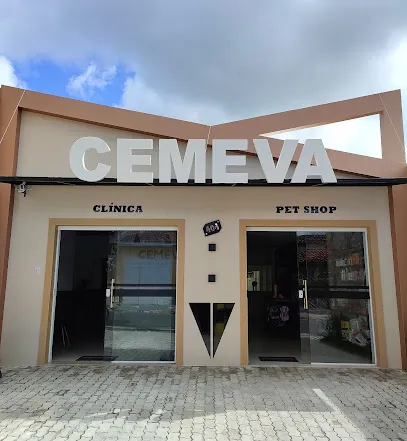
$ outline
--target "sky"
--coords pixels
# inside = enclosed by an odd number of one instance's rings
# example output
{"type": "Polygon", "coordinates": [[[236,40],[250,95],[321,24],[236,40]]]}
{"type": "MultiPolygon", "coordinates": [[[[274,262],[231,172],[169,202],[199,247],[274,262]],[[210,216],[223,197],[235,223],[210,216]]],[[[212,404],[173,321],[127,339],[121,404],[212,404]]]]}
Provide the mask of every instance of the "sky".
{"type": "MultiPolygon", "coordinates": [[[[212,125],[235,120],[331,102],[401,88],[404,110],[404,124],[407,128],[407,0],[210,0],[193,2],[186,0],[69,0],[0,0],[0,84],[8,85],[113,106],[212,125]]],[[[381,156],[378,115],[366,118],[275,136],[284,138],[296,137],[302,142],[308,137],[322,138],[326,147],[377,157],[381,156]]]]}

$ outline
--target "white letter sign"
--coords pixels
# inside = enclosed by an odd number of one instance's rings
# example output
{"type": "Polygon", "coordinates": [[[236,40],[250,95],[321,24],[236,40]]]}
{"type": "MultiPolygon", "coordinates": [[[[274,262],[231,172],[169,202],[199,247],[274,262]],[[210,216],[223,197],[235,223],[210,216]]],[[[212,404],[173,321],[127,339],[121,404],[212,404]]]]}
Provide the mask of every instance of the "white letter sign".
{"type": "Polygon", "coordinates": [[[133,165],[144,166],[151,166],[151,155],[134,155],[133,150],[153,150],[153,140],[149,139],[118,139],[117,144],[117,182],[153,183],[153,172],[137,172],[133,171],[133,165]]]}
{"type": "Polygon", "coordinates": [[[96,150],[99,154],[106,153],[111,151],[106,142],[99,138],[95,137],[84,137],[79,139],[72,145],[69,158],[70,167],[75,176],[82,180],[89,182],[96,182],[101,180],[106,177],[111,168],[111,167],[100,162],[94,170],[90,170],[86,167],[85,160],[85,155],[88,150],[96,150]]]}
{"type": "Polygon", "coordinates": [[[269,142],[267,139],[254,139],[253,142],[264,174],[268,183],[284,183],[287,173],[292,162],[293,158],[298,142],[298,140],[285,140],[277,163],[276,165],[270,149],[269,142]]]}
{"type": "Polygon", "coordinates": [[[247,150],[248,146],[247,140],[233,140],[222,139],[218,140],[213,140],[212,145],[212,179],[213,183],[229,183],[233,184],[238,183],[248,183],[248,173],[231,173],[227,172],[227,166],[246,166],[246,156],[238,155],[227,155],[227,150],[238,150],[242,151],[247,150]]]}
{"type": "Polygon", "coordinates": [[[205,183],[206,179],[206,143],[204,139],[197,139],[189,140],[185,152],[184,159],[182,160],[177,139],[159,139],[159,183],[171,183],[172,167],[173,164],[176,180],[180,183],[188,183],[191,174],[192,164],[195,158],[195,166],[194,181],[198,183],[205,183]]]}
{"type": "MultiPolygon", "coordinates": [[[[298,141],[290,139],[284,141],[278,160],[274,159],[268,139],[260,138],[253,141],[259,164],[255,164],[252,156],[249,163],[250,168],[260,165],[267,182],[271,184],[284,184],[290,167],[294,169],[290,183],[305,184],[308,179],[318,179],[323,183],[336,183],[337,179],[321,139],[310,139],[306,140],[300,154],[297,164],[293,163],[298,141]]],[[[184,155],[180,150],[177,139],[159,139],[158,146],[158,181],[163,184],[170,184],[174,175],[176,183],[188,184],[191,178],[192,168],[194,164],[194,173],[193,182],[201,184],[206,183],[206,162],[207,140],[203,139],[192,139],[187,142],[184,155]]],[[[244,139],[212,139],[212,184],[246,184],[250,181],[246,165],[247,155],[237,153],[248,151],[248,141],[244,139]],[[235,167],[243,167],[241,171],[236,172],[235,167]]],[[[149,184],[154,183],[154,177],[153,169],[141,170],[134,169],[134,166],[152,166],[152,154],[139,154],[135,151],[146,150],[153,151],[154,145],[153,139],[117,139],[117,183],[132,183],[149,184]]],[[[79,139],[72,145],[69,158],[70,167],[74,175],[83,181],[96,182],[105,178],[112,167],[103,163],[98,163],[94,170],[89,170],[85,164],[85,155],[90,150],[95,150],[100,154],[111,152],[109,147],[102,139],[94,137],[85,137],[79,139]]]]}
{"type": "Polygon", "coordinates": [[[305,183],[308,177],[313,178],[320,177],[322,183],[336,183],[337,181],[329,159],[321,139],[307,139],[305,142],[297,165],[291,180],[292,183],[305,183]],[[312,165],[312,159],[315,158],[316,165],[312,165]]]}

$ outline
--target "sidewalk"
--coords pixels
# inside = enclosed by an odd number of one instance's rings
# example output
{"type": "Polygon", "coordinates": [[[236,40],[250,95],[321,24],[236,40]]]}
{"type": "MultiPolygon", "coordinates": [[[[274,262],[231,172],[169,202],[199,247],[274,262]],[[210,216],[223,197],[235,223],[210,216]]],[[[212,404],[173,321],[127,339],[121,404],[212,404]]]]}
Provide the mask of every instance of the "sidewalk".
{"type": "Polygon", "coordinates": [[[148,441],[173,440],[283,440],[407,440],[407,373],[369,369],[299,368],[180,368],[173,366],[93,365],[87,366],[56,365],[5,371],[0,383],[0,440],[68,440],[144,440],[148,441]]]}

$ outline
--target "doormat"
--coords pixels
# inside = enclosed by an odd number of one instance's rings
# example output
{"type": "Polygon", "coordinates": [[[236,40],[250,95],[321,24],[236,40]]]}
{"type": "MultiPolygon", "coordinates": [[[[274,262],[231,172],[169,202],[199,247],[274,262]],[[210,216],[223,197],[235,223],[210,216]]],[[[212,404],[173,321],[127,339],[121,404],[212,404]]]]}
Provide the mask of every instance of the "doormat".
{"type": "Polygon", "coordinates": [[[75,361],[113,361],[118,357],[116,356],[82,356],[75,361]]]}
{"type": "Polygon", "coordinates": [[[298,362],[298,360],[294,357],[275,357],[265,356],[261,356],[259,357],[260,361],[268,361],[285,362],[298,362]]]}

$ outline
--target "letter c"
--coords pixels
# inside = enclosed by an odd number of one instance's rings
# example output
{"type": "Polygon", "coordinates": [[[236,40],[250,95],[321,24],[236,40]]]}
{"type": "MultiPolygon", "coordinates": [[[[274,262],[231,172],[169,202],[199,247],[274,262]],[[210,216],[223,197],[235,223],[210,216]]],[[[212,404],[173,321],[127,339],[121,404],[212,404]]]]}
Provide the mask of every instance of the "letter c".
{"type": "Polygon", "coordinates": [[[100,212],[100,205],[96,205],[93,207],[93,211],[96,212],[100,212]]]}
{"type": "Polygon", "coordinates": [[[73,173],[76,177],[84,181],[91,182],[96,182],[101,180],[107,175],[111,168],[110,166],[99,162],[94,170],[90,170],[86,167],[85,160],[86,151],[94,149],[100,154],[107,153],[111,151],[106,142],[99,138],[95,137],[82,137],[73,144],[70,151],[69,160],[70,166],[73,173]]]}

